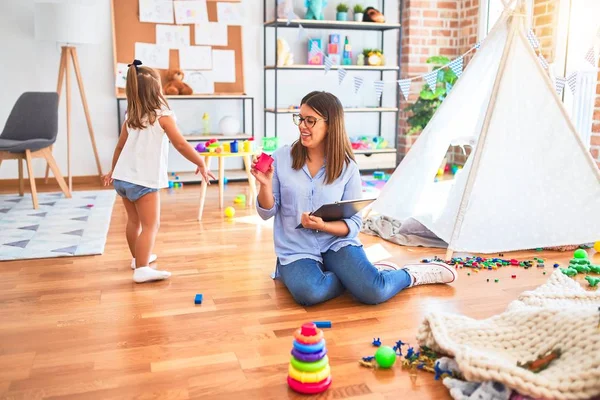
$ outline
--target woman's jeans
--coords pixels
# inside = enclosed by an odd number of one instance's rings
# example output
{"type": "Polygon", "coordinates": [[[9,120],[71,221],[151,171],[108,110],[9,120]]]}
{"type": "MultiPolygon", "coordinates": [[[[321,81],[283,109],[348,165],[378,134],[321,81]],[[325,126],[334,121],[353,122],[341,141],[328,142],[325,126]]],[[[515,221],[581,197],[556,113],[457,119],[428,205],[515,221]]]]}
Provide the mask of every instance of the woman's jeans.
{"type": "Polygon", "coordinates": [[[278,271],[282,280],[297,303],[306,306],[318,304],[339,296],[347,289],[358,301],[368,304],[378,304],[386,301],[411,284],[413,278],[404,270],[389,270],[379,271],[368,259],[362,247],[348,245],[336,251],[330,250],[322,254],[323,263],[310,259],[301,259],[285,265],[277,264],[278,271]]]}

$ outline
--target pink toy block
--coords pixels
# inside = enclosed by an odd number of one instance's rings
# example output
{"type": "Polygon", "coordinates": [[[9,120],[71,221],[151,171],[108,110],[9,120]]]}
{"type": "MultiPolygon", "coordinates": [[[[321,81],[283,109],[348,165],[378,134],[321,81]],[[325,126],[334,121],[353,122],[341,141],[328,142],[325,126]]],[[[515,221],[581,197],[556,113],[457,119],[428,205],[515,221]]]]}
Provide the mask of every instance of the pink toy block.
{"type": "Polygon", "coordinates": [[[264,153],[261,153],[261,154],[258,158],[255,168],[259,171],[266,173],[270,168],[274,160],[272,157],[264,153]]]}

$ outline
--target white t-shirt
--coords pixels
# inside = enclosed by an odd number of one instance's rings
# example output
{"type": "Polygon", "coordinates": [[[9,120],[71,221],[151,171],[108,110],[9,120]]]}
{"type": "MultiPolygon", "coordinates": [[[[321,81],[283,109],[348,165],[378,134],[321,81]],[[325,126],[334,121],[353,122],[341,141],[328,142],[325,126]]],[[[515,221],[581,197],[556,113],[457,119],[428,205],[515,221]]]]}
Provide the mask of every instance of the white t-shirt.
{"type": "Polygon", "coordinates": [[[165,116],[174,116],[173,111],[165,108],[157,111],[157,118],[154,124],[149,124],[143,129],[134,129],[127,127],[128,137],[126,142],[113,171],[112,178],[139,185],[150,188],[160,189],[168,186],[167,167],[168,163],[169,141],[167,136],[159,122],[160,117],[165,116]]]}

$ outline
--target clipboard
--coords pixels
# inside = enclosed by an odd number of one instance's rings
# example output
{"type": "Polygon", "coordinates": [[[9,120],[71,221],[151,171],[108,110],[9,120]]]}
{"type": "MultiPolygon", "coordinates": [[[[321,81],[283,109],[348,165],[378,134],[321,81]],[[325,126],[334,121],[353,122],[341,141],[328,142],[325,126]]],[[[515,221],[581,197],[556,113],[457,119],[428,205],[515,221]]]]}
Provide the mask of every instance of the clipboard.
{"type": "MultiPolygon", "coordinates": [[[[323,205],[319,209],[309,214],[321,218],[326,222],[336,221],[344,219],[350,218],[375,201],[377,199],[361,199],[357,200],[347,200],[323,205]]],[[[303,228],[302,224],[300,224],[295,228],[298,229],[303,228]]]]}

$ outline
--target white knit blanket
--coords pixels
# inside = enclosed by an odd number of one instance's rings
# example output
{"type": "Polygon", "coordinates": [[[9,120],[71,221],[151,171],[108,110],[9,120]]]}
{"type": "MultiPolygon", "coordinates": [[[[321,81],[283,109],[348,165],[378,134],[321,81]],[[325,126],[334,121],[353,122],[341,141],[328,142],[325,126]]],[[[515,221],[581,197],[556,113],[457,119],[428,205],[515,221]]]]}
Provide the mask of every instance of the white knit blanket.
{"type": "Polygon", "coordinates": [[[523,394],[542,399],[589,399],[600,395],[600,290],[590,291],[557,270],[545,284],[532,291],[523,292],[519,298],[510,304],[505,312],[484,320],[475,320],[464,316],[440,312],[433,312],[426,316],[417,336],[420,346],[425,345],[438,352],[455,357],[460,370],[468,381],[497,381],[523,394]],[[517,366],[517,362],[525,363],[558,348],[562,350],[562,356],[551,363],[548,368],[538,373],[517,366]]]}

